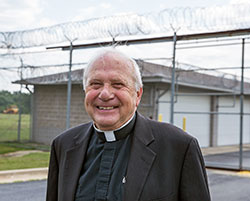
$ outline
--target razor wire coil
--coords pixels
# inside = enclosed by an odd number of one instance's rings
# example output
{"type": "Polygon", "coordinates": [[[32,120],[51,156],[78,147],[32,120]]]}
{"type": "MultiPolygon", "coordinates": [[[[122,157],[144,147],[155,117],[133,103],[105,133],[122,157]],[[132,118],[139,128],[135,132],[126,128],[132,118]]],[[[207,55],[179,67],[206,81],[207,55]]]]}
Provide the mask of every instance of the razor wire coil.
{"type": "Polygon", "coordinates": [[[119,15],[107,17],[90,19],[81,21],[65,23],[48,27],[34,29],[21,31],[7,32],[0,32],[0,48],[14,49],[19,48],[25,48],[43,46],[60,43],[67,41],[66,36],[71,39],[86,40],[101,39],[120,36],[135,36],[155,34],[169,34],[173,32],[173,28],[181,27],[181,32],[186,33],[197,31],[215,31],[245,28],[250,28],[250,4],[236,4],[227,6],[200,8],[184,8],[184,7],[169,9],[165,9],[157,13],[135,14],[119,15]]]}

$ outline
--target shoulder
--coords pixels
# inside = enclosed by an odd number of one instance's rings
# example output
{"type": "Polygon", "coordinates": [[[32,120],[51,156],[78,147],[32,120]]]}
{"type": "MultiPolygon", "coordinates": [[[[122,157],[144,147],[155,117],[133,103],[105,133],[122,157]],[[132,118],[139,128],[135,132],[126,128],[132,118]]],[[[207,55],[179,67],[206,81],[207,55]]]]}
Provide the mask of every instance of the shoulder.
{"type": "Polygon", "coordinates": [[[185,147],[187,148],[192,141],[196,141],[196,139],[191,135],[187,133],[181,129],[169,123],[155,121],[144,117],[139,114],[138,116],[138,120],[139,120],[141,125],[144,125],[144,132],[145,132],[149,133],[146,135],[150,135],[153,136],[155,144],[158,146],[179,147],[185,147]]]}
{"type": "Polygon", "coordinates": [[[57,145],[63,146],[64,144],[70,147],[75,141],[85,137],[87,134],[89,130],[92,126],[92,124],[90,121],[89,123],[81,124],[64,131],[53,139],[52,144],[59,146],[57,145]]]}
{"type": "Polygon", "coordinates": [[[185,132],[181,129],[171,124],[167,123],[159,122],[145,118],[143,121],[145,121],[145,125],[147,126],[147,132],[151,132],[151,134],[150,134],[153,138],[154,139],[149,145],[152,151],[153,151],[158,155],[159,159],[165,160],[167,158],[170,160],[176,160],[178,157],[178,160],[182,161],[187,155],[192,156],[196,156],[200,157],[201,156],[200,151],[199,144],[196,138],[189,134],[185,132]]]}
{"type": "Polygon", "coordinates": [[[180,128],[172,124],[164,122],[159,122],[151,120],[149,120],[150,122],[151,127],[155,134],[156,132],[158,136],[159,135],[167,136],[173,138],[179,138],[187,140],[190,139],[190,140],[194,138],[191,135],[184,131],[180,128]]]}

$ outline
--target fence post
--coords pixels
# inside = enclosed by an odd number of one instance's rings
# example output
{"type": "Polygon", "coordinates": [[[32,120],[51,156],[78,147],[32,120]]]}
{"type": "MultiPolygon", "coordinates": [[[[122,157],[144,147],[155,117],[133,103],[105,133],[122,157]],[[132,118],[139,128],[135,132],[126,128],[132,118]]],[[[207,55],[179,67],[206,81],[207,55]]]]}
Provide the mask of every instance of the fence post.
{"type": "MultiPolygon", "coordinates": [[[[22,91],[22,83],[20,86],[19,97],[19,98],[18,102],[19,100],[18,109],[19,109],[18,112],[18,124],[17,137],[17,141],[20,142],[21,140],[21,117],[22,113],[21,108],[21,100],[22,96],[21,98],[22,93],[21,95],[22,91]]],[[[20,69],[20,79],[22,82],[23,76],[23,61],[21,57],[20,59],[21,64],[20,69]]]]}
{"type": "Polygon", "coordinates": [[[71,41],[68,37],[64,36],[70,41],[70,47],[69,66],[68,76],[67,93],[67,105],[66,122],[66,129],[70,128],[70,116],[71,100],[71,90],[72,86],[71,77],[72,61],[73,46],[73,42],[77,39],[76,38],[72,40],[71,41]]]}
{"type": "Polygon", "coordinates": [[[241,84],[240,101],[240,134],[239,151],[239,169],[242,170],[243,168],[243,147],[242,149],[243,143],[243,124],[244,106],[244,58],[245,40],[243,37],[242,42],[242,57],[241,74],[241,84]]]}
{"type": "Polygon", "coordinates": [[[171,90],[171,96],[170,113],[170,123],[173,124],[174,122],[174,105],[175,89],[175,59],[176,49],[176,45],[177,37],[176,32],[174,32],[173,43],[174,41],[173,48],[173,58],[172,65],[173,65],[172,69],[172,73],[171,90]]]}

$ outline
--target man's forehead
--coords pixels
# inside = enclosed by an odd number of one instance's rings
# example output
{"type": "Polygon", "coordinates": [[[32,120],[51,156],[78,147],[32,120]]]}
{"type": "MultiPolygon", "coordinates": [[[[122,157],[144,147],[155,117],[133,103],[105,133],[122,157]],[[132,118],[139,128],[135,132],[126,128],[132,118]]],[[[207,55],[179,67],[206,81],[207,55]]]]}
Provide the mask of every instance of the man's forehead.
{"type": "Polygon", "coordinates": [[[100,65],[104,66],[109,65],[121,65],[128,66],[128,68],[131,64],[131,61],[129,59],[122,55],[118,53],[114,52],[107,52],[103,54],[98,56],[94,61],[92,64],[92,67],[95,67],[100,65]]]}

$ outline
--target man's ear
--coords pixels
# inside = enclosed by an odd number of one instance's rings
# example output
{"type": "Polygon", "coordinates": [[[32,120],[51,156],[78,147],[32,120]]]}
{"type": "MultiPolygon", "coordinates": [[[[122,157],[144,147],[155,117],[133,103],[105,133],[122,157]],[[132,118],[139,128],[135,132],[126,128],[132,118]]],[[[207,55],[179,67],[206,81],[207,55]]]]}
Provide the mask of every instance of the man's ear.
{"type": "Polygon", "coordinates": [[[137,108],[139,104],[143,93],[143,88],[142,87],[136,92],[137,94],[136,102],[136,106],[137,108]]]}

